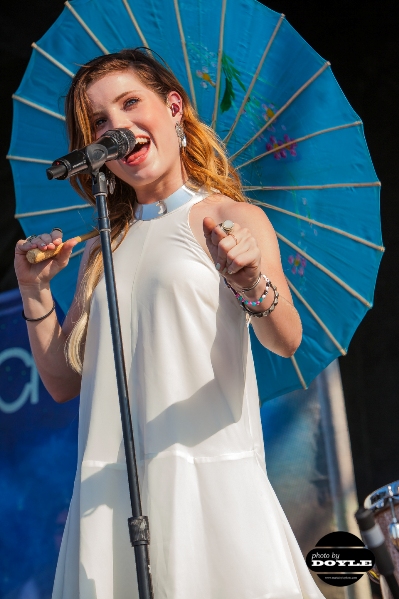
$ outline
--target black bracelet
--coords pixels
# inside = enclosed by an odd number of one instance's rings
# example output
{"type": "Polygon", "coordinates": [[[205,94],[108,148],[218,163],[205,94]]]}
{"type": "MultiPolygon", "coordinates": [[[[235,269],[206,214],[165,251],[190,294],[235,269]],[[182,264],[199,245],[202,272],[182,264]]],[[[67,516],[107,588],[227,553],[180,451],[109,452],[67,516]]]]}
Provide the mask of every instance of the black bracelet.
{"type": "Polygon", "coordinates": [[[55,302],[53,302],[53,306],[52,308],[48,313],[41,317],[37,318],[30,318],[26,317],[23,310],[22,311],[22,317],[23,317],[25,321],[32,322],[38,322],[43,320],[46,318],[55,310],[56,306],[55,302]]]}

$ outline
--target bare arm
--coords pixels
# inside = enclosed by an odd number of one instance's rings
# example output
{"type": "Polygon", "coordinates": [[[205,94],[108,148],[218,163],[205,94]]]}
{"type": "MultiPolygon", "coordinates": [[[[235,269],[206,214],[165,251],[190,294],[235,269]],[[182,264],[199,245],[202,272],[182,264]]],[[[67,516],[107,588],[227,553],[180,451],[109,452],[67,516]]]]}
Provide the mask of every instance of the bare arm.
{"type": "MultiPolygon", "coordinates": [[[[270,350],[284,357],[292,356],[301,342],[302,330],[299,316],[293,305],[291,295],[283,272],[278,244],[275,232],[263,210],[250,204],[235,202],[222,196],[209,204],[198,204],[197,215],[202,217],[203,234],[207,249],[219,271],[236,291],[253,285],[261,272],[266,275],[277,288],[279,293],[278,305],[270,315],[260,318],[253,317],[251,321],[256,335],[261,343],[270,350]],[[233,235],[226,235],[218,224],[228,219],[234,222],[233,235]]],[[[265,289],[265,282],[263,277],[254,289],[245,293],[247,300],[257,301],[265,289]]],[[[248,306],[254,312],[262,312],[271,306],[274,296],[272,288],[259,306],[248,306]]],[[[199,234],[199,218],[192,232],[199,234]]]]}
{"type": "MultiPolygon", "coordinates": [[[[46,388],[54,400],[61,403],[76,397],[80,393],[81,376],[71,369],[67,362],[64,352],[67,338],[77,317],[77,307],[75,299],[61,328],[54,310],[47,318],[37,322],[27,322],[27,327],[32,353],[41,378],[46,388]]],[[[52,249],[62,241],[57,230],[50,234],[44,234],[29,243],[22,240],[17,243],[15,254],[15,268],[23,302],[24,314],[29,318],[40,318],[49,312],[53,306],[53,299],[50,288],[50,280],[67,265],[73,248],[76,243],[73,239],[65,243],[61,251],[56,257],[37,264],[31,265],[26,259],[26,252],[35,247],[42,249],[52,249]]],[[[82,262],[81,273],[88,256],[88,248],[92,241],[87,244],[82,262]]]]}
{"type": "MultiPolygon", "coordinates": [[[[277,288],[279,293],[279,302],[275,309],[269,316],[260,318],[253,317],[251,321],[255,334],[261,343],[270,350],[284,357],[288,357],[294,354],[302,339],[302,327],[298,312],[294,307],[291,295],[282,267],[280,253],[276,234],[269,220],[262,209],[247,204],[245,212],[236,210],[236,217],[241,226],[247,229],[247,234],[253,237],[260,255],[259,271],[265,274],[277,288]]],[[[245,269],[247,262],[252,254],[250,249],[247,255],[240,255],[233,247],[233,254],[227,258],[227,262],[233,259],[228,268],[238,276],[241,269],[245,269]]],[[[245,293],[249,300],[257,300],[263,291],[265,284],[262,279],[255,289],[245,293]]],[[[273,298],[272,289],[260,306],[250,306],[251,310],[261,312],[265,310],[272,304],[273,298]]],[[[249,287],[255,279],[253,274],[249,287]]]]}

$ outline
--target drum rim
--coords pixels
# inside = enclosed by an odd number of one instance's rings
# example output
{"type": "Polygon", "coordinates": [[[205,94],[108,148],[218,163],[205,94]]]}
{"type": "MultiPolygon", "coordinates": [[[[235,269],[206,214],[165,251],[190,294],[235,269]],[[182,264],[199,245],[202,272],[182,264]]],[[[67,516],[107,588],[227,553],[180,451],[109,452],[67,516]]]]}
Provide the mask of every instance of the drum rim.
{"type": "Polygon", "coordinates": [[[396,480],[381,487],[369,494],[366,498],[364,502],[364,507],[373,511],[376,511],[384,509],[388,506],[388,500],[390,496],[388,490],[388,486],[392,487],[394,504],[399,504],[399,480],[396,480]]]}

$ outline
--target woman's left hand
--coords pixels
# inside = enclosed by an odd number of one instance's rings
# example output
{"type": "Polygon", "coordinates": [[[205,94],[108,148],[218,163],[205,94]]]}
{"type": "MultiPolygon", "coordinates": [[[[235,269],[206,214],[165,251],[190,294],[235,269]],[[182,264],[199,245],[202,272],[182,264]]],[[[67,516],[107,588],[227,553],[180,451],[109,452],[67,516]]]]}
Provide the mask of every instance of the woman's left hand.
{"type": "MultiPolygon", "coordinates": [[[[278,291],[278,305],[267,317],[253,318],[251,322],[255,333],[260,342],[268,349],[282,356],[292,356],[300,343],[302,330],[299,316],[293,305],[289,287],[282,266],[277,236],[268,218],[263,210],[246,202],[235,202],[216,193],[213,199],[195,204],[190,222],[191,227],[204,250],[209,254],[217,270],[236,291],[251,287],[257,282],[261,272],[271,281],[278,291]],[[231,220],[234,224],[230,234],[226,233],[218,223],[226,219],[231,220]]],[[[253,302],[258,300],[265,291],[265,283],[263,276],[254,288],[244,292],[246,298],[253,302]]],[[[275,295],[271,292],[260,305],[251,305],[250,310],[255,313],[266,312],[274,301],[275,295]]],[[[239,301],[236,309],[240,310],[239,301]]]]}
{"type": "Polygon", "coordinates": [[[232,286],[238,290],[244,288],[251,287],[258,278],[261,270],[261,252],[257,244],[256,240],[247,228],[243,228],[236,222],[230,234],[226,234],[220,224],[216,224],[212,218],[206,217],[203,222],[206,241],[209,251],[217,269],[221,275],[225,277],[232,286]]]}

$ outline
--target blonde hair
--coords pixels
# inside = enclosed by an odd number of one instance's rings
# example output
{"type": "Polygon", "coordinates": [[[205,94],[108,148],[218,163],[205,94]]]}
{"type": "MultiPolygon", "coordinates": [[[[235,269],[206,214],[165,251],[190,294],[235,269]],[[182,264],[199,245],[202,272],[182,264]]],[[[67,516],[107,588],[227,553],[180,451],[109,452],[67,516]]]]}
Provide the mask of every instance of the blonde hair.
{"type": "MultiPolygon", "coordinates": [[[[92,124],[90,102],[86,92],[89,85],[111,73],[131,69],[144,85],[157,94],[166,102],[170,92],[177,91],[183,99],[183,115],[181,120],[187,140],[187,146],[181,149],[181,161],[190,182],[195,188],[215,189],[236,201],[245,201],[239,177],[227,158],[225,148],[212,129],[200,121],[187,94],[170,69],[159,62],[145,49],[135,48],[95,58],[81,67],[75,76],[66,98],[66,116],[70,150],[82,147],[95,140],[95,132],[92,124]]],[[[80,315],[67,341],[66,350],[67,359],[72,368],[79,373],[82,371],[83,355],[92,295],[103,273],[101,247],[95,242],[92,247],[77,295],[78,305],[81,311],[80,315]]],[[[111,239],[113,251],[121,243],[128,230],[137,199],[134,189],[116,176],[115,192],[107,198],[111,225],[111,239]]],[[[95,200],[91,192],[91,179],[89,175],[81,174],[71,178],[72,187],[88,202],[95,205],[95,200]]]]}

